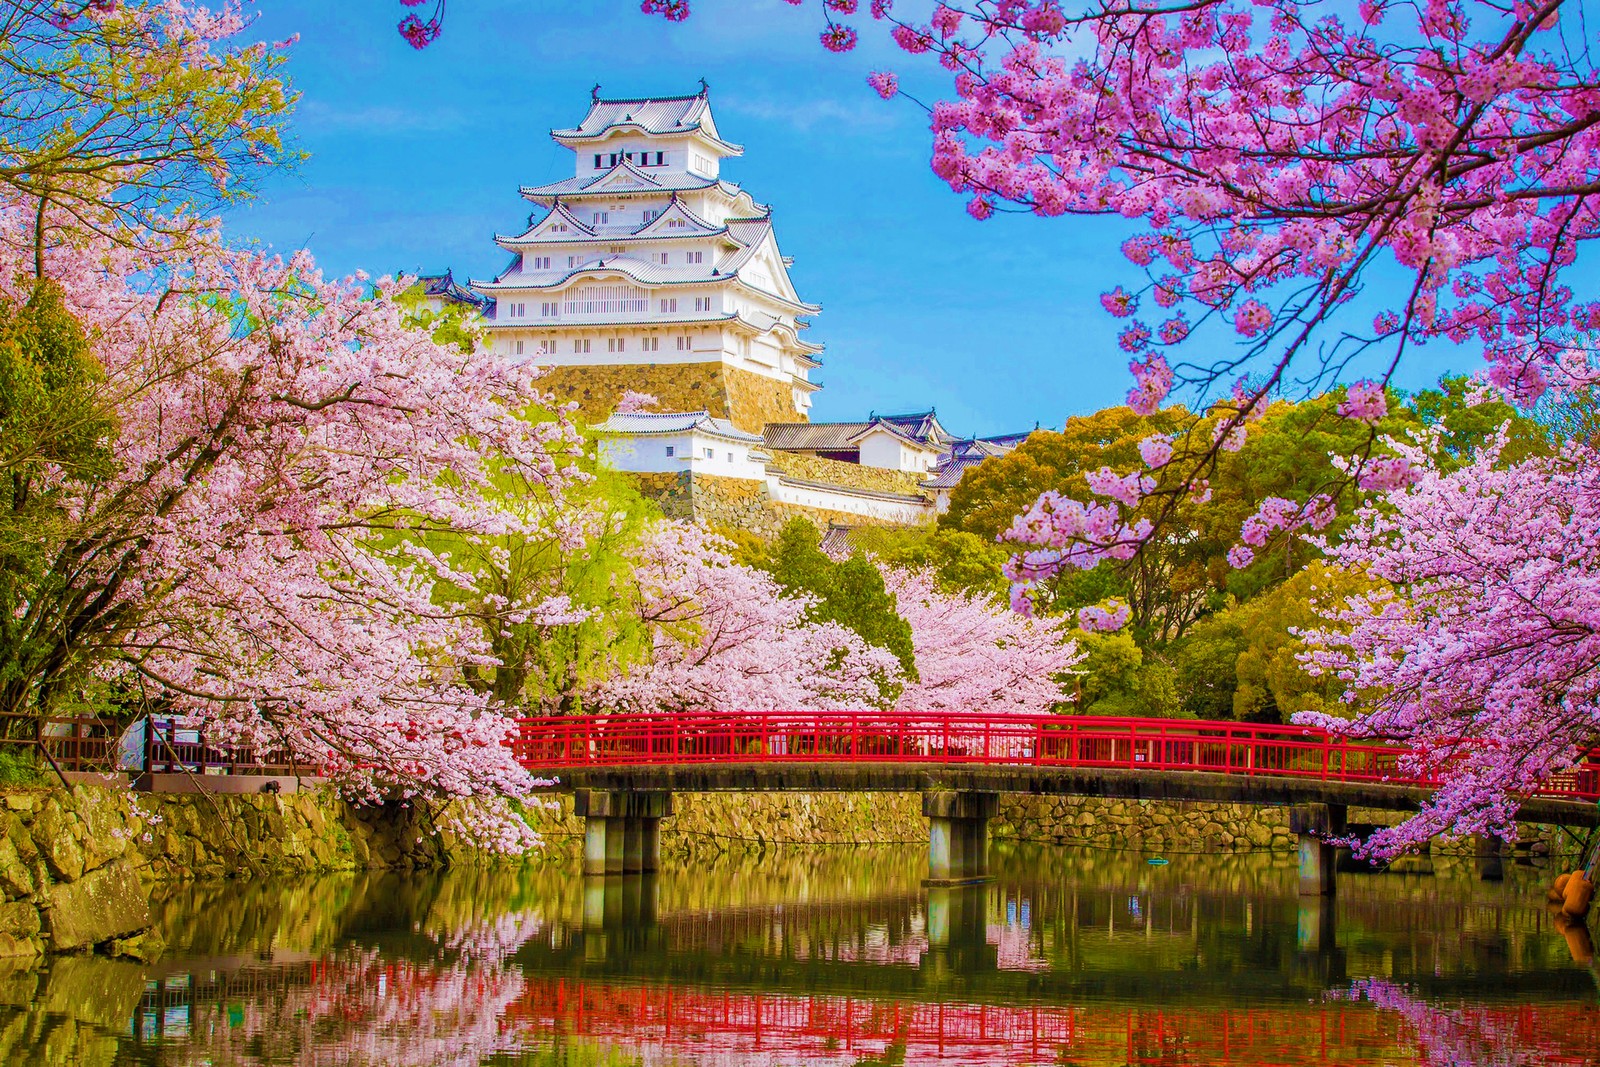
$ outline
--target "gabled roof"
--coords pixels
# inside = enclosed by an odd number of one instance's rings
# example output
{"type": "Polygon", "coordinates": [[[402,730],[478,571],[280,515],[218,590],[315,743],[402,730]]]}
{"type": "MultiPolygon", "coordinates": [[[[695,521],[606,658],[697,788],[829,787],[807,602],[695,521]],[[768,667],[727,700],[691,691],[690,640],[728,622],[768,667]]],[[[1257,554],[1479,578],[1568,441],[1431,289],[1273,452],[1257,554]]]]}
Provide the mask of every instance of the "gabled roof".
{"type": "Polygon", "coordinates": [[[706,88],[691,96],[604,99],[599,96],[597,86],[589,111],[576,127],[552,130],[550,135],[560,143],[579,142],[601,138],[615,130],[633,130],[652,135],[686,134],[697,131],[720,146],[728,155],[742,155],[742,147],[723,141],[718,135],[709,102],[709,94],[706,88]]]}
{"type": "Polygon", "coordinates": [[[954,488],[966,471],[990,458],[1005,455],[1026,439],[1033,431],[982,438],[973,438],[954,440],[948,443],[947,450],[938,462],[932,475],[922,483],[926,488],[935,489],[954,488]]]}
{"type": "Polygon", "coordinates": [[[593,428],[596,432],[621,436],[654,436],[695,432],[747,444],[758,445],[762,443],[762,437],[743,431],[726,419],[710,416],[706,409],[692,412],[670,413],[614,413],[593,428]]]}
{"type": "Polygon", "coordinates": [[[424,296],[467,305],[477,308],[482,306],[485,302],[484,298],[455,281],[451,269],[440,275],[417,275],[417,284],[422,286],[424,296]]]}
{"type": "Polygon", "coordinates": [[[599,185],[606,177],[626,166],[639,174],[647,174],[630,164],[620,163],[606,171],[591,176],[576,176],[540,186],[525,186],[520,188],[520,194],[527,199],[537,201],[559,197],[574,197],[636,192],[657,193],[675,191],[694,191],[720,186],[730,198],[738,196],[738,187],[721,179],[709,178],[682,172],[668,171],[648,176],[650,181],[620,187],[599,185]]]}
{"type": "Polygon", "coordinates": [[[670,202],[657,216],[634,231],[634,236],[708,236],[729,232],[730,226],[717,226],[695,213],[674,193],[670,202]],[[678,227],[679,233],[656,233],[669,229],[668,223],[674,218],[680,218],[688,223],[688,227],[678,227]]]}
{"type": "Polygon", "coordinates": [[[855,451],[858,447],[853,441],[854,435],[870,426],[868,422],[832,423],[767,423],[764,428],[764,440],[769,448],[786,451],[855,451]]]}
{"type": "Polygon", "coordinates": [[[927,411],[897,415],[878,415],[874,412],[870,417],[873,422],[883,423],[894,427],[898,433],[918,442],[939,445],[943,445],[954,441],[955,437],[947,432],[939,422],[934,408],[927,411]]]}

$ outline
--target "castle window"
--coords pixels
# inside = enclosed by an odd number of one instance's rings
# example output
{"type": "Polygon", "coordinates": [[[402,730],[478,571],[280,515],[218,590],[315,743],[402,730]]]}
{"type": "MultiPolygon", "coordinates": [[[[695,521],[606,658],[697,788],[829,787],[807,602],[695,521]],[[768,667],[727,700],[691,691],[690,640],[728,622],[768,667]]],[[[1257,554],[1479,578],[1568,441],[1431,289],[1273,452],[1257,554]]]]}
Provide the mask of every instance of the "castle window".
{"type": "Polygon", "coordinates": [[[619,153],[612,152],[609,156],[609,166],[615,166],[619,161],[619,153]]]}
{"type": "Polygon", "coordinates": [[[658,261],[664,265],[669,263],[669,253],[663,252],[658,254],[658,261]]]}
{"type": "Polygon", "coordinates": [[[588,339],[578,339],[573,341],[573,353],[588,353],[591,349],[591,341],[588,339]]]}
{"type": "Polygon", "coordinates": [[[533,264],[534,269],[550,269],[552,264],[551,257],[534,257],[533,264]]]}
{"type": "Polygon", "coordinates": [[[558,314],[559,302],[543,302],[541,305],[541,315],[547,317],[553,317],[558,314]]]}
{"type": "Polygon", "coordinates": [[[592,220],[594,224],[603,224],[608,223],[609,213],[604,211],[595,211],[592,216],[592,220]]]}
{"type": "Polygon", "coordinates": [[[693,264],[698,264],[703,262],[703,252],[698,251],[686,252],[686,262],[693,264]]]}
{"type": "Polygon", "coordinates": [[[727,454],[727,459],[729,463],[734,462],[734,454],[731,450],[727,454]]]}
{"type": "Polygon", "coordinates": [[[714,449],[707,447],[703,449],[704,456],[706,459],[710,459],[714,458],[714,449]]]}
{"type": "Polygon", "coordinates": [[[659,309],[661,313],[676,313],[678,309],[676,298],[667,298],[659,300],[659,309]]]}
{"type": "Polygon", "coordinates": [[[685,335],[676,337],[676,348],[680,351],[687,351],[692,350],[693,345],[691,337],[685,335]]]}
{"type": "Polygon", "coordinates": [[[666,457],[671,458],[675,456],[675,446],[667,445],[665,448],[665,453],[666,457]]]}
{"type": "Polygon", "coordinates": [[[659,151],[655,153],[655,166],[664,166],[665,164],[664,152],[659,151]]]}
{"type": "Polygon", "coordinates": [[[537,352],[542,355],[553,355],[556,351],[556,342],[553,340],[546,340],[539,342],[537,352]]]}
{"type": "Polygon", "coordinates": [[[662,210],[656,209],[646,209],[643,214],[643,221],[648,224],[660,216],[662,210]]]}
{"type": "Polygon", "coordinates": [[[593,165],[596,170],[602,167],[602,154],[596,153],[593,158],[593,165]]]}
{"type": "Polygon", "coordinates": [[[694,310],[698,312],[705,311],[710,311],[712,308],[712,299],[709,297],[695,297],[694,310]]]}
{"type": "Polygon", "coordinates": [[[577,266],[577,255],[568,256],[567,265],[570,268],[577,266]]]}
{"type": "Polygon", "coordinates": [[[625,351],[626,339],[621,337],[607,338],[607,351],[613,353],[625,351]]]}
{"type": "Polygon", "coordinates": [[[643,351],[651,352],[659,350],[659,338],[655,337],[646,337],[641,340],[641,347],[643,351]]]}
{"type": "Polygon", "coordinates": [[[516,354],[520,355],[524,354],[524,341],[518,340],[516,343],[516,354]]]}

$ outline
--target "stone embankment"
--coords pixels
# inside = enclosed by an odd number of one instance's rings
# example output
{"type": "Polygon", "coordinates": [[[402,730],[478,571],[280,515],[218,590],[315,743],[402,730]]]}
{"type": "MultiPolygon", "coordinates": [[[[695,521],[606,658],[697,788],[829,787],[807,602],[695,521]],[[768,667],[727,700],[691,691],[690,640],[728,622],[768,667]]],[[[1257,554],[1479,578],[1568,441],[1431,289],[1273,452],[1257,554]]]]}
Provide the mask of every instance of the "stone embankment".
{"type": "MultiPolygon", "coordinates": [[[[1290,830],[1288,808],[1241,804],[1015,795],[1001,795],[998,813],[989,826],[991,839],[1115,849],[1157,850],[1175,853],[1215,853],[1296,850],[1297,840],[1290,830]]],[[[926,843],[928,831],[917,793],[685,793],[674,796],[675,814],[660,825],[664,854],[789,845],[926,843]]],[[[583,820],[573,817],[571,797],[563,796],[558,810],[529,813],[533,828],[550,837],[580,836],[583,820]]],[[[1548,853],[1552,843],[1546,827],[1523,827],[1525,846],[1535,854],[1548,853]]],[[[1348,813],[1352,822],[1383,825],[1399,821],[1398,813],[1357,808],[1348,813]]],[[[1470,842],[1440,842],[1434,850],[1442,854],[1472,854],[1470,842]]]]}
{"type": "MultiPolygon", "coordinates": [[[[0,959],[92,950],[141,957],[159,949],[146,932],[152,927],[147,895],[152,884],[227,877],[369,869],[425,868],[485,861],[485,857],[433,832],[429,813],[410,807],[352,808],[330,790],[248,795],[142,795],[78,785],[70,791],[45,789],[0,791],[0,959]]],[[[1296,847],[1284,810],[1231,804],[1193,804],[1072,797],[1003,796],[990,830],[995,840],[1188,853],[1291,851],[1296,847]]],[[[662,824],[662,848],[666,855],[709,854],[766,846],[923,843],[928,838],[918,793],[735,794],[679,794],[675,815],[662,824]]],[[[568,796],[550,809],[529,809],[530,824],[553,840],[552,858],[569,859],[562,841],[582,835],[568,796]]],[[[1394,814],[1351,811],[1352,822],[1393,821],[1394,814]]],[[[1549,838],[1532,837],[1532,852],[1549,851],[1549,838]]],[[[1465,851],[1465,847],[1446,846],[1435,851],[1465,851]]]]}
{"type": "Polygon", "coordinates": [[[0,792],[0,958],[34,957],[47,952],[101,951],[116,955],[145,956],[156,949],[144,935],[151,925],[147,888],[150,883],[273,873],[439,866],[452,858],[415,809],[356,809],[328,790],[256,795],[143,795],[79,785],[71,789],[16,789],[0,792]]]}

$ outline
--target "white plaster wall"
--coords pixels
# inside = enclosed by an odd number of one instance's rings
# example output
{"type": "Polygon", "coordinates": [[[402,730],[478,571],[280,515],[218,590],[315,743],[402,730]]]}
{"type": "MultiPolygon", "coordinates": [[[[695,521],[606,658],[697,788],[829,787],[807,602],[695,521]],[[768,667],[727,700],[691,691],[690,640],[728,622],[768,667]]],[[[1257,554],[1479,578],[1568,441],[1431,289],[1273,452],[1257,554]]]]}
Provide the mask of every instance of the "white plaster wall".
{"type": "Polygon", "coordinates": [[[602,457],[616,470],[635,473],[676,472],[688,469],[696,473],[747,480],[765,480],[765,465],[751,458],[751,445],[727,441],[693,431],[680,435],[605,438],[600,445],[602,457]],[[667,456],[665,449],[673,447],[673,456],[667,456]]]}
{"type": "Polygon", "coordinates": [[[899,524],[914,524],[927,521],[935,515],[932,505],[924,502],[886,500],[844,492],[790,484],[770,475],[767,480],[769,498],[774,502],[836,511],[899,524]]]}

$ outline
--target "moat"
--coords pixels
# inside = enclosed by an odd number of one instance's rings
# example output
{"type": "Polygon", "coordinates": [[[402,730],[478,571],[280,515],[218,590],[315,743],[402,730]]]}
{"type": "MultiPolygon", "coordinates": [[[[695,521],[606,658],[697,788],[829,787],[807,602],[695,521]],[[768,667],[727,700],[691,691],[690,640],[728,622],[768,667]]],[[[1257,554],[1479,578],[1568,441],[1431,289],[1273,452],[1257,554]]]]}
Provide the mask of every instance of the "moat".
{"type": "Polygon", "coordinates": [[[469,1065],[1130,1064],[1567,1064],[1600,1062],[1600,994],[1586,931],[1555,922],[1542,903],[1547,871],[1508,863],[1503,883],[1478,881],[1469,860],[1413,861],[1404,873],[1347,876],[1332,903],[1298,896],[1293,854],[1161,856],[1089,849],[996,846],[993,882],[973,888],[925,889],[926,854],[917,848],[832,846],[702,858],[647,877],[582,878],[572,862],[411,874],[364,873],[252,884],[243,880],[157,889],[153,907],[170,948],[152,964],[85,956],[53,958],[41,968],[0,971],[0,1062],[7,1064],[469,1065]]]}

